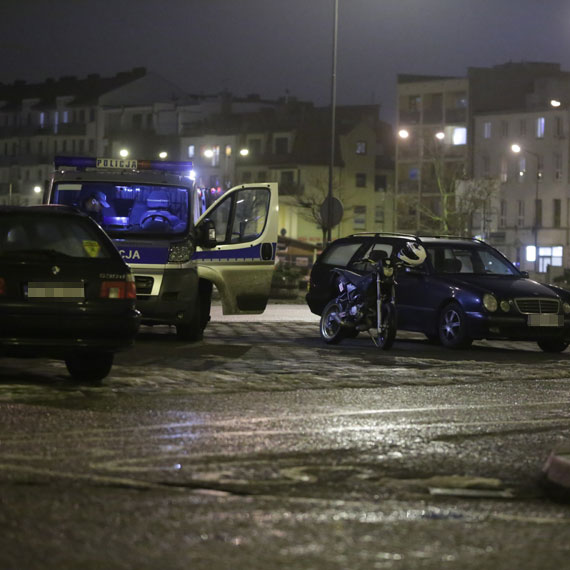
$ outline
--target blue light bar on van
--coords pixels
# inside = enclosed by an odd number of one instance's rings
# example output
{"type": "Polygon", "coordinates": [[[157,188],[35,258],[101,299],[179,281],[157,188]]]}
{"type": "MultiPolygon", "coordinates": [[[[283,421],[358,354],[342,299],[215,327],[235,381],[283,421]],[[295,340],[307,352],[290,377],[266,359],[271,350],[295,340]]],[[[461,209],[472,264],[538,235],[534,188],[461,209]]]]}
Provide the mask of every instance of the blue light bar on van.
{"type": "Polygon", "coordinates": [[[74,167],[78,169],[97,168],[107,169],[138,170],[152,170],[169,172],[183,174],[187,174],[192,168],[192,162],[188,161],[141,160],[122,158],[117,159],[113,158],[75,157],[57,156],[54,159],[55,168],[60,169],[64,167],[74,167]]]}

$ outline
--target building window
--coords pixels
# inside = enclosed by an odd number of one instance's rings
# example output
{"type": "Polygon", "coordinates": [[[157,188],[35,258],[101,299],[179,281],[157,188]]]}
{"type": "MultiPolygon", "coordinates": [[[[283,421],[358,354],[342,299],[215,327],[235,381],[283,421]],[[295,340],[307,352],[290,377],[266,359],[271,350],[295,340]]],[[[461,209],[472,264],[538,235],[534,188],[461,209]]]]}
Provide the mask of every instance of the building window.
{"type": "Polygon", "coordinates": [[[359,155],[366,155],[367,151],[367,146],[366,141],[357,141],[356,144],[356,154],[359,155]]]}
{"type": "Polygon", "coordinates": [[[249,139],[247,142],[247,146],[249,150],[250,155],[255,156],[260,156],[262,152],[262,143],[261,139],[257,138],[253,138],[255,139],[249,139]]]}
{"type": "Polygon", "coordinates": [[[547,272],[549,265],[558,267],[562,267],[563,251],[563,246],[557,246],[553,247],[538,247],[539,263],[539,272],[547,272]]]}
{"type": "Polygon", "coordinates": [[[500,170],[500,179],[503,183],[507,182],[508,178],[508,162],[505,156],[501,157],[500,170]]]}
{"type": "Polygon", "coordinates": [[[539,138],[544,138],[545,130],[545,118],[543,117],[538,117],[536,123],[536,137],[539,138]]]}
{"type": "Polygon", "coordinates": [[[517,226],[519,227],[523,227],[524,225],[525,204],[523,200],[518,200],[518,205],[517,226]]]}
{"type": "Polygon", "coordinates": [[[267,182],[267,175],[266,171],[259,171],[257,174],[257,182],[267,182]]]}
{"type": "Polygon", "coordinates": [[[504,120],[501,120],[500,124],[501,136],[504,137],[508,137],[509,135],[509,126],[508,121],[504,120]]]}
{"type": "Polygon", "coordinates": [[[247,183],[251,182],[252,177],[252,173],[249,171],[245,171],[243,172],[242,173],[242,181],[243,183],[247,183]]]}
{"type": "Polygon", "coordinates": [[[284,185],[290,185],[294,184],[294,171],[282,171],[281,174],[281,178],[280,183],[284,185]]]}
{"type": "Polygon", "coordinates": [[[519,134],[522,136],[526,136],[527,132],[527,121],[525,118],[521,118],[519,122],[519,134]]]}
{"type": "Polygon", "coordinates": [[[526,173],[526,157],[522,156],[520,156],[518,162],[518,178],[519,182],[522,182],[526,173]]]}
{"type": "Polygon", "coordinates": [[[376,175],[375,178],[375,184],[374,188],[375,192],[378,192],[385,191],[387,186],[387,176],[385,175],[376,175]]]}
{"type": "Polygon", "coordinates": [[[288,149],[288,144],[289,142],[287,137],[277,137],[275,140],[275,154],[277,155],[281,155],[288,154],[289,150],[288,149]]]}
{"type": "Polygon", "coordinates": [[[353,230],[362,230],[366,229],[366,206],[353,206],[353,230]]]}
{"type": "Polygon", "coordinates": [[[561,139],[564,135],[564,126],[563,121],[561,117],[556,117],[555,122],[555,130],[556,136],[561,139]]]}
{"type": "Polygon", "coordinates": [[[486,139],[490,139],[492,134],[492,130],[491,127],[492,125],[490,121],[487,121],[483,123],[483,137],[486,139]]]}
{"type": "Polygon", "coordinates": [[[356,173],[356,183],[355,181],[356,187],[357,187],[361,188],[366,187],[366,174],[364,173],[356,173]]]}
{"type": "Polygon", "coordinates": [[[40,112],[39,117],[39,124],[40,128],[44,128],[45,126],[45,112],[40,112]]]}
{"type": "Polygon", "coordinates": [[[500,205],[500,213],[499,224],[500,228],[505,228],[507,223],[507,201],[505,200],[501,200],[500,205]]]}
{"type": "Polygon", "coordinates": [[[542,200],[540,199],[536,200],[535,198],[535,225],[538,229],[538,227],[542,227],[542,200]]]}
{"type": "Polygon", "coordinates": [[[413,95],[408,98],[409,111],[418,111],[420,110],[421,102],[421,97],[418,95],[413,95]]]}
{"type": "Polygon", "coordinates": [[[562,227],[561,226],[561,200],[559,199],[554,199],[553,202],[553,227],[558,228],[562,227]]]}
{"type": "Polygon", "coordinates": [[[554,158],[554,180],[559,181],[563,180],[562,179],[562,157],[560,153],[554,153],[553,160],[554,158]]]}
{"type": "Polygon", "coordinates": [[[188,146],[188,156],[189,158],[193,158],[195,155],[195,146],[196,145],[192,144],[188,146]]]}
{"type": "Polygon", "coordinates": [[[375,226],[382,226],[384,223],[384,206],[382,205],[377,205],[375,208],[375,226]]]}
{"type": "Polygon", "coordinates": [[[225,148],[225,153],[226,157],[231,157],[232,153],[232,149],[231,145],[226,145],[225,148]]]}
{"type": "Polygon", "coordinates": [[[467,127],[454,127],[452,135],[452,143],[454,146],[465,145],[467,142],[467,127]]]}

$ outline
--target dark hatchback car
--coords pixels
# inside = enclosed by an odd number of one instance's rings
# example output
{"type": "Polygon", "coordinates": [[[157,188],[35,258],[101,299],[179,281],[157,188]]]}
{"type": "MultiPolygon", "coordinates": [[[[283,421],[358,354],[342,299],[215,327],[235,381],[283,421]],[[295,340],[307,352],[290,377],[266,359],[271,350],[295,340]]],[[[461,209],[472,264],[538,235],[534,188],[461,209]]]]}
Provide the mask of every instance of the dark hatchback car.
{"type": "Polygon", "coordinates": [[[540,348],[547,352],[562,352],[570,342],[570,292],[556,286],[542,284],[529,279],[527,274],[520,271],[496,249],[477,239],[380,234],[357,234],[336,240],[325,249],[313,266],[306,300],[312,312],[320,316],[326,304],[337,295],[333,268],[342,267],[362,274],[367,266],[362,260],[368,258],[372,250],[383,250],[389,255],[395,255],[405,242],[414,240],[422,244],[427,252],[426,262],[419,266],[398,271],[396,289],[397,329],[424,333],[430,340],[439,342],[450,348],[466,348],[475,339],[506,339],[537,342],[540,348]]]}
{"type": "Polygon", "coordinates": [[[63,359],[73,379],[82,382],[99,382],[110,372],[115,352],[131,345],[138,330],[140,315],[135,307],[136,295],[134,280],[130,270],[111,241],[99,226],[86,215],[64,206],[10,207],[0,207],[0,355],[16,357],[46,357],[63,359]]]}

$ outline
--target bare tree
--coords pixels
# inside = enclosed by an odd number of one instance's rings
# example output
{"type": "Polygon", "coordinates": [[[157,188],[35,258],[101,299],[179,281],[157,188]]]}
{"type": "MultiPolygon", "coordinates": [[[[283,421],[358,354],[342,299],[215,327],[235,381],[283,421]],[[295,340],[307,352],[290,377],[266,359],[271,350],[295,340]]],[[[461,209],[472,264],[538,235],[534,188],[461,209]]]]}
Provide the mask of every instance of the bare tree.
{"type": "MultiPolygon", "coordinates": [[[[318,176],[310,179],[305,187],[305,191],[296,197],[296,204],[299,209],[299,213],[300,217],[316,225],[322,231],[322,243],[326,243],[327,232],[327,228],[321,215],[321,206],[328,195],[328,181],[318,176]]],[[[342,198],[344,187],[339,184],[337,179],[333,179],[333,195],[343,202],[342,198]]],[[[343,219],[347,218],[345,213],[343,219]]]]}

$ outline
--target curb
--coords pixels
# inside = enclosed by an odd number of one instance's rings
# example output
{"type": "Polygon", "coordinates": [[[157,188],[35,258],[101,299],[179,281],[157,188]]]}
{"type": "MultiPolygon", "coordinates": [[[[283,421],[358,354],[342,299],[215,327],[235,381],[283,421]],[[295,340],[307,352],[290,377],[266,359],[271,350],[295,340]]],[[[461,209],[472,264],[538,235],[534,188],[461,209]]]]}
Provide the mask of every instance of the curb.
{"type": "Polygon", "coordinates": [[[545,491],[548,497],[556,501],[563,502],[570,502],[570,445],[563,448],[557,449],[552,451],[547,459],[542,471],[542,483],[545,491]]]}

